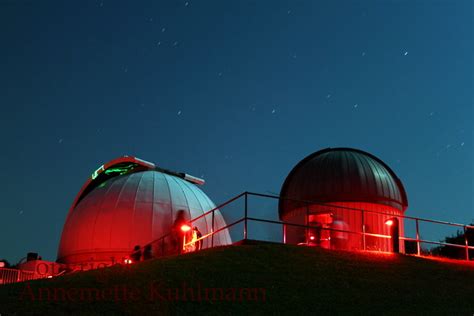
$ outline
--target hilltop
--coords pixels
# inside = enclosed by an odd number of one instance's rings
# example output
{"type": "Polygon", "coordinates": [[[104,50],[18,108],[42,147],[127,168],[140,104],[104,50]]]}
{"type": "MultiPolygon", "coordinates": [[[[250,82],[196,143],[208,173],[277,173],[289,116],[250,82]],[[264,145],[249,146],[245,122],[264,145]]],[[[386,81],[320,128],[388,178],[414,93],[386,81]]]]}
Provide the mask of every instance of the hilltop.
{"type": "Polygon", "coordinates": [[[18,314],[77,314],[92,315],[115,314],[203,314],[296,314],[300,313],[341,314],[440,314],[459,314],[472,315],[474,311],[474,264],[456,264],[401,255],[347,252],[269,243],[254,242],[205,250],[176,257],[165,257],[128,266],[120,266],[59,277],[0,287],[0,315],[18,314]]]}

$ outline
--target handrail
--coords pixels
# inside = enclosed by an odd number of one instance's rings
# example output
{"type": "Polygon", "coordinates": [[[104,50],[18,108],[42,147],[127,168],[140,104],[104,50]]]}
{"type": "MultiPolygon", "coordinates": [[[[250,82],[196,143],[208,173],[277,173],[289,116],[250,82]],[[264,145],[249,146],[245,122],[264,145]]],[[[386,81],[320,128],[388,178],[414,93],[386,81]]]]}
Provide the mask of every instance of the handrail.
{"type": "MultiPolygon", "coordinates": [[[[195,218],[187,222],[192,223],[201,218],[210,214],[231,203],[240,198],[246,194],[246,192],[244,192],[227,201],[204,213],[195,218]]],[[[145,245],[145,246],[153,244],[169,236],[171,236],[172,232],[170,232],[146,244],[145,245]]]]}
{"type": "MultiPolygon", "coordinates": [[[[417,224],[417,238],[413,238],[404,236],[399,236],[399,240],[413,241],[417,243],[418,255],[420,255],[420,243],[432,244],[466,249],[466,257],[469,261],[469,251],[474,250],[474,246],[470,246],[467,241],[465,245],[449,243],[440,241],[427,240],[419,238],[419,234],[418,221],[427,222],[458,227],[464,227],[465,231],[468,229],[474,229],[474,226],[449,222],[409,216],[392,214],[386,212],[366,210],[352,207],[336,205],[329,203],[293,199],[258,193],[245,191],[210,210],[188,221],[190,224],[200,219],[210,215],[214,216],[214,212],[228,205],[245,196],[245,208],[244,216],[237,220],[214,231],[214,219],[211,232],[192,241],[185,243],[184,246],[201,241],[210,237],[213,239],[214,235],[239,223],[244,222],[244,236],[241,240],[247,240],[247,222],[251,221],[299,227],[308,229],[315,228],[328,231],[341,232],[351,234],[362,235],[364,240],[366,236],[370,236],[380,238],[389,239],[393,238],[388,235],[364,232],[366,230],[359,231],[355,231],[325,227],[318,227],[313,225],[292,223],[279,220],[272,220],[248,216],[248,195],[282,200],[289,200],[307,204],[311,203],[313,204],[352,211],[364,212],[368,212],[385,215],[402,219],[415,220],[417,224]]],[[[169,237],[172,233],[170,232],[147,244],[153,244],[161,241],[164,248],[163,243],[165,238],[169,237]]],[[[210,246],[209,243],[206,248],[210,248],[214,247],[213,241],[210,246]]]]}
{"type": "Polygon", "coordinates": [[[195,218],[190,220],[189,223],[192,223],[197,220],[201,218],[206,216],[212,212],[213,212],[222,208],[240,198],[246,194],[246,192],[244,192],[240,194],[231,199],[216,207],[202,214],[195,218]]]}
{"type": "Polygon", "coordinates": [[[18,269],[6,268],[0,268],[0,285],[13,283],[22,282],[35,279],[43,278],[44,277],[39,277],[32,271],[27,271],[18,269]]]}
{"type": "Polygon", "coordinates": [[[322,206],[326,206],[344,209],[356,211],[361,211],[379,214],[386,215],[393,217],[403,218],[428,222],[441,224],[462,227],[466,227],[470,229],[474,229],[474,226],[466,224],[455,223],[437,220],[433,220],[424,218],[401,215],[392,214],[384,212],[377,211],[371,210],[365,210],[357,208],[350,207],[331,204],[317,201],[305,200],[301,200],[277,196],[252,192],[247,192],[247,194],[257,196],[270,198],[277,199],[287,200],[296,202],[300,202],[310,204],[310,203],[322,206]]]}
{"type": "MultiPolygon", "coordinates": [[[[466,260],[469,261],[470,251],[474,249],[474,245],[469,245],[467,237],[467,233],[468,229],[474,229],[474,225],[467,225],[456,223],[409,216],[392,214],[378,211],[366,210],[352,207],[336,205],[330,203],[326,203],[314,201],[300,200],[271,195],[245,191],[208,211],[188,221],[188,223],[192,223],[211,214],[213,219],[212,231],[201,237],[184,244],[186,246],[201,241],[221,232],[242,222],[245,222],[243,238],[238,240],[248,240],[247,221],[261,222],[286,226],[292,226],[309,229],[316,228],[332,232],[339,232],[359,235],[363,235],[363,249],[366,250],[365,245],[365,237],[368,236],[387,239],[392,239],[390,235],[371,233],[366,232],[364,228],[364,219],[363,214],[366,212],[385,215],[398,218],[413,220],[416,222],[416,238],[401,236],[398,237],[399,240],[417,242],[417,254],[421,256],[420,245],[422,243],[466,249],[466,260]],[[358,211],[362,213],[362,231],[356,231],[341,229],[336,229],[332,227],[324,227],[308,224],[300,224],[287,222],[279,220],[272,220],[248,216],[248,195],[283,200],[289,200],[307,204],[311,203],[313,204],[352,211],[358,211]],[[426,240],[420,238],[418,223],[420,221],[464,228],[464,245],[438,241],[426,240]],[[244,215],[231,223],[214,230],[214,218],[215,212],[243,197],[245,195],[244,215]]],[[[34,273],[15,269],[5,268],[0,268],[0,277],[3,270],[6,273],[10,273],[7,280],[2,280],[3,284],[19,282],[31,279],[36,279],[34,273]],[[17,274],[15,278],[13,274],[17,274]]],[[[165,248],[165,238],[172,236],[173,232],[168,232],[162,236],[144,245],[146,246],[161,242],[162,247],[161,252],[163,257],[165,248]]],[[[215,243],[207,244],[206,248],[213,248],[215,243]]]]}
{"type": "MultiPolygon", "coordinates": [[[[186,246],[191,244],[205,239],[224,230],[242,222],[245,220],[245,217],[235,221],[232,223],[220,228],[220,229],[217,230],[207,234],[197,239],[184,244],[186,246]]],[[[212,247],[206,247],[209,248],[214,248],[212,247]]]]}
{"type": "MultiPolygon", "coordinates": [[[[308,225],[292,223],[281,221],[269,220],[257,218],[249,217],[242,217],[241,219],[237,220],[230,224],[225,226],[214,232],[205,235],[193,241],[187,243],[184,245],[189,245],[195,242],[203,240],[223,230],[233,226],[245,220],[263,222],[283,225],[294,226],[304,228],[317,228],[317,226],[308,225]]],[[[371,236],[380,238],[391,239],[392,237],[388,235],[369,233],[347,230],[343,230],[331,228],[319,227],[322,230],[326,230],[330,231],[361,235],[371,236]]],[[[424,243],[434,244],[447,246],[451,246],[461,248],[465,248],[464,245],[448,243],[432,241],[428,240],[420,239],[418,240],[413,238],[400,236],[399,239],[404,240],[414,241],[418,241],[424,243]]],[[[468,249],[474,250],[474,246],[468,246],[468,249]]],[[[207,248],[212,248],[211,246],[207,248]]]]}

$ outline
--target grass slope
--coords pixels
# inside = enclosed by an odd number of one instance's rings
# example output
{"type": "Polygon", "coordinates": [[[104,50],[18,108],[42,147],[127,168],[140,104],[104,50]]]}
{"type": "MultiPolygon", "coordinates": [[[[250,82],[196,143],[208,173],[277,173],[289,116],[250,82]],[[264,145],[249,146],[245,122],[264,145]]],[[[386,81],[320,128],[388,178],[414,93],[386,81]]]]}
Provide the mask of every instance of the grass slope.
{"type": "Polygon", "coordinates": [[[85,315],[124,314],[164,315],[169,314],[221,315],[234,314],[352,314],[377,315],[383,314],[474,315],[474,265],[453,264],[399,255],[387,255],[330,251],[322,249],[263,243],[216,248],[178,257],[168,257],[124,267],[115,267],[33,282],[0,287],[0,315],[18,314],[81,314],[85,315]],[[123,295],[109,296],[104,299],[86,296],[88,289],[108,290],[123,285],[130,291],[136,291],[135,296],[123,300],[123,295]],[[255,288],[254,296],[248,296],[245,289],[241,301],[239,297],[241,288],[255,288]],[[217,297],[212,300],[212,290],[208,290],[208,300],[204,296],[204,288],[214,288],[217,297]],[[202,297],[199,302],[197,294],[200,285],[202,297]],[[154,293],[150,288],[153,281],[159,282],[154,285],[154,293]],[[170,289],[178,289],[177,297],[168,293],[177,294],[170,289]],[[196,297],[191,301],[191,289],[196,297]],[[187,291],[186,301],[182,291],[187,291]],[[182,289],[183,281],[188,290],[182,289]],[[52,294],[56,289],[56,298],[52,294]],[[40,291],[43,297],[39,299],[40,291]],[[48,290],[51,296],[47,297],[48,290]]]}

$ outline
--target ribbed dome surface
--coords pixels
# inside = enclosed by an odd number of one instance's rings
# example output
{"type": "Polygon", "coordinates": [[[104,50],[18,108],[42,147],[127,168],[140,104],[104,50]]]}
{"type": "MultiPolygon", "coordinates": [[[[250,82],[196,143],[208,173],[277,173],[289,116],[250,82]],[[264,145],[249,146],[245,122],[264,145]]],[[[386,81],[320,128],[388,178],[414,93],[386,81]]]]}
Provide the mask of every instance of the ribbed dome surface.
{"type": "MultiPolygon", "coordinates": [[[[330,202],[368,202],[388,205],[404,211],[408,204],[404,187],[393,171],[383,161],[368,153],[350,148],[329,148],[311,154],[295,166],[286,179],[282,187],[280,196],[286,198],[309,201],[330,202]]],[[[301,207],[301,203],[281,200],[279,207],[280,217],[296,208],[301,207]]]]}
{"type": "MultiPolygon", "coordinates": [[[[107,253],[130,253],[134,245],[143,245],[162,236],[170,231],[178,211],[184,210],[188,219],[192,219],[214,208],[214,204],[196,185],[177,177],[156,171],[142,171],[119,176],[110,179],[96,187],[82,199],[70,212],[64,226],[58,253],[58,262],[74,263],[88,254],[92,258],[102,257],[107,253]]],[[[203,235],[211,231],[211,216],[198,221],[194,224],[199,228],[203,235]]],[[[232,241],[227,231],[215,235],[214,244],[228,244],[232,241]]],[[[215,228],[226,226],[224,220],[218,210],[215,214],[215,228]]]]}

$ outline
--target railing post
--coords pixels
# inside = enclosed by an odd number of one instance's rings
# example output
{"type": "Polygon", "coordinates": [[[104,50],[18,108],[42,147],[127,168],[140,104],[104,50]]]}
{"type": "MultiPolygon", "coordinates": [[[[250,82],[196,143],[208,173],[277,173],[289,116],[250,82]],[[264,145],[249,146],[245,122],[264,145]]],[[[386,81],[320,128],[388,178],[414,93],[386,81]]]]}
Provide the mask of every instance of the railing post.
{"type": "Polygon", "coordinates": [[[419,227],[419,221],[420,220],[416,219],[416,234],[417,250],[417,255],[420,256],[421,254],[420,240],[419,227]]]}
{"type": "Polygon", "coordinates": [[[244,220],[244,240],[248,239],[247,238],[247,233],[248,233],[247,229],[247,225],[248,209],[248,194],[249,193],[245,192],[245,208],[244,213],[245,211],[244,220]]]}
{"type": "Polygon", "coordinates": [[[365,218],[365,214],[363,208],[361,211],[362,230],[362,235],[363,249],[365,252],[366,248],[366,235],[365,218]]]}
{"type": "Polygon", "coordinates": [[[211,234],[212,232],[211,239],[211,248],[213,248],[214,244],[214,230],[215,214],[214,216],[215,210],[213,210],[212,213],[212,221],[211,234]]]}
{"type": "Polygon", "coordinates": [[[309,245],[309,239],[308,241],[309,235],[309,207],[308,203],[304,203],[306,204],[306,220],[305,222],[306,226],[306,230],[305,237],[306,245],[309,245]]]}
{"type": "Polygon", "coordinates": [[[464,232],[465,246],[465,250],[466,260],[469,261],[469,247],[467,233],[467,228],[466,226],[462,227],[464,228],[464,232]]]}

